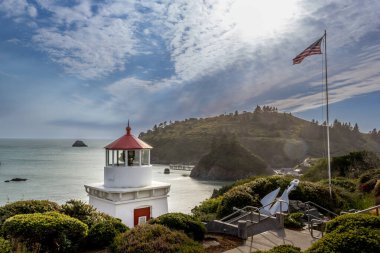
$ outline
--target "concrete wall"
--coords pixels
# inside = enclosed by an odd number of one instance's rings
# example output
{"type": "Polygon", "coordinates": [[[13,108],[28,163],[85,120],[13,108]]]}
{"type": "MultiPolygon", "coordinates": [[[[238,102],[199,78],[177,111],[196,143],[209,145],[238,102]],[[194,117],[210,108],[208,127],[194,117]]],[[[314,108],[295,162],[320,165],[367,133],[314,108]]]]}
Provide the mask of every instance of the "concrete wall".
{"type": "Polygon", "coordinates": [[[99,210],[113,216],[113,217],[120,218],[124,224],[125,224],[129,227],[134,227],[134,209],[144,207],[151,206],[151,215],[153,218],[159,216],[168,212],[168,208],[167,195],[160,197],[152,198],[148,198],[141,200],[130,202],[114,202],[90,196],[89,203],[99,210]]]}
{"type": "Polygon", "coordinates": [[[104,186],[107,187],[116,188],[141,187],[150,185],[152,182],[152,169],[151,165],[146,165],[144,166],[106,166],[104,169],[104,186]]]}

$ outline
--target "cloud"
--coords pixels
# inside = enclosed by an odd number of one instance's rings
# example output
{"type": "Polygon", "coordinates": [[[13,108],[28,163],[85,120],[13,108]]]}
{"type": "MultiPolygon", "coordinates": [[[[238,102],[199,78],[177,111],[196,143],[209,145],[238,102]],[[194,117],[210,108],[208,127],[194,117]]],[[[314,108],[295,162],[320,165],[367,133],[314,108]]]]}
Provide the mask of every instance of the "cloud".
{"type": "MultiPolygon", "coordinates": [[[[199,1],[181,2],[177,1],[172,3],[167,6],[167,20],[165,24],[167,31],[163,34],[170,50],[176,73],[183,80],[194,80],[205,76],[209,76],[221,71],[246,60],[255,58],[255,54],[266,42],[287,32],[290,29],[285,27],[274,35],[272,29],[260,30],[260,27],[270,23],[269,19],[264,18],[263,11],[260,16],[260,11],[257,11],[260,7],[267,6],[262,3],[243,1],[211,1],[207,2],[199,1]]],[[[289,16],[284,15],[277,21],[282,21],[285,25],[291,18],[291,10],[288,11],[289,16]]],[[[270,18],[275,19],[273,10],[265,15],[269,14],[270,18]]],[[[293,6],[291,2],[287,5],[293,6]]]]}
{"type": "Polygon", "coordinates": [[[2,0],[0,6],[0,11],[1,11],[6,14],[4,15],[7,17],[16,17],[21,16],[25,14],[28,8],[28,4],[26,0],[2,0]]]}
{"type": "Polygon", "coordinates": [[[33,18],[37,17],[38,13],[36,8],[32,5],[29,5],[27,9],[29,16],[33,18]]]}
{"type": "MultiPolygon", "coordinates": [[[[329,103],[331,104],[346,100],[354,97],[373,92],[380,91],[380,74],[378,71],[380,68],[380,45],[372,45],[362,50],[357,56],[357,60],[353,65],[349,66],[345,65],[340,67],[345,70],[340,70],[336,73],[330,76],[329,77],[329,103]]],[[[319,107],[323,105],[324,101],[321,94],[322,90],[319,91],[310,95],[297,94],[293,96],[275,101],[268,101],[272,104],[282,110],[290,110],[294,112],[300,112],[319,107]]],[[[313,81],[310,86],[315,86],[313,81]]]]}
{"type": "Polygon", "coordinates": [[[69,101],[73,104],[72,111],[76,112],[74,121],[60,119],[69,119],[71,111],[62,113],[54,119],[56,123],[68,123],[85,118],[85,122],[94,122],[105,117],[113,124],[124,122],[127,118],[153,125],[157,121],[218,114],[235,110],[246,110],[258,104],[272,103],[282,110],[303,111],[321,106],[321,61],[319,56],[308,57],[300,66],[292,66],[291,59],[323,34],[326,28],[328,38],[330,97],[331,103],[342,101],[358,95],[378,90],[380,78],[378,74],[380,58],[378,13],[380,1],[308,1],[304,0],[290,1],[197,0],[191,1],[75,1],[68,3],[49,0],[32,1],[34,5],[18,0],[19,5],[13,5],[14,1],[3,1],[0,10],[12,18],[25,17],[36,25],[31,28],[33,48],[38,48],[59,65],[79,83],[84,79],[90,86],[87,93],[72,92],[69,101]]]}
{"type": "Polygon", "coordinates": [[[17,45],[21,44],[22,41],[21,40],[16,38],[11,38],[13,39],[8,39],[6,42],[17,45]]]}
{"type": "MultiPolygon", "coordinates": [[[[90,3],[86,1],[72,8],[56,6],[57,5],[44,5],[53,15],[52,21],[54,25],[37,29],[36,33],[33,37],[33,41],[39,45],[40,50],[45,52],[56,62],[62,65],[67,73],[75,75],[85,79],[90,79],[101,78],[114,72],[123,70],[128,57],[135,54],[136,40],[133,35],[133,30],[131,18],[126,18],[118,16],[119,12],[110,12],[115,9],[112,4],[109,6],[99,6],[97,13],[92,13],[90,3]]],[[[127,8],[130,5],[126,4],[114,10],[121,10],[125,11],[123,15],[133,11],[127,8]]]]}

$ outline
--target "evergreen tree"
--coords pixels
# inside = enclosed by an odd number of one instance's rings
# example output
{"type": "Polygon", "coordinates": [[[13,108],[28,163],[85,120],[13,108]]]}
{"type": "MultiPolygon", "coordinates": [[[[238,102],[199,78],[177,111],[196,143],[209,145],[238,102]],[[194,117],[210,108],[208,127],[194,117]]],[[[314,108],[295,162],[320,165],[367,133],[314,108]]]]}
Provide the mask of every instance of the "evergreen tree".
{"type": "Polygon", "coordinates": [[[262,110],[260,106],[258,105],[257,105],[254,111],[255,114],[258,113],[262,112],[262,110]]]}
{"type": "Polygon", "coordinates": [[[359,128],[357,123],[355,123],[353,130],[354,133],[359,133],[359,128]]]}

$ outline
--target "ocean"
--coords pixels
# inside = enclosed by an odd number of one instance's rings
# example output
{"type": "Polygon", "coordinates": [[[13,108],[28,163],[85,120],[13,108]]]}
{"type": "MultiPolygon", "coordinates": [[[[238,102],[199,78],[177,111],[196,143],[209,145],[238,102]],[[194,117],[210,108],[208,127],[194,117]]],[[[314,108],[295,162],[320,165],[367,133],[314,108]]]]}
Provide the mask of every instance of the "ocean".
{"type": "MultiPolygon", "coordinates": [[[[83,185],[103,181],[103,172],[105,161],[105,152],[103,147],[112,141],[106,140],[82,140],[88,145],[87,149],[71,147],[75,140],[46,140],[24,139],[0,139],[0,205],[20,200],[36,199],[40,200],[47,199],[61,204],[71,199],[77,199],[88,202],[88,197],[83,185]],[[27,179],[27,181],[19,182],[3,182],[17,177],[27,179]]],[[[201,181],[190,178],[189,172],[172,170],[170,174],[163,174],[165,165],[153,165],[153,180],[171,184],[168,203],[170,212],[177,212],[190,213],[191,209],[202,201],[211,196],[213,189],[217,189],[229,182],[207,181],[201,181]]],[[[150,152],[154,153],[154,149],[150,152]]]]}

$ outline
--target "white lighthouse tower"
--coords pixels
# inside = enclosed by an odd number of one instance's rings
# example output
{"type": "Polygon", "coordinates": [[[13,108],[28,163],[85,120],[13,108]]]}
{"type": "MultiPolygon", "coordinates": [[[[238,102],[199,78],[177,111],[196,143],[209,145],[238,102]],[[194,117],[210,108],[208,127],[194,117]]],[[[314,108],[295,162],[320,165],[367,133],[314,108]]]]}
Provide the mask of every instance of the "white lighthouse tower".
{"type": "Polygon", "coordinates": [[[85,189],[89,196],[89,203],[99,210],[115,217],[120,218],[128,227],[133,227],[139,224],[143,224],[151,218],[159,216],[168,212],[168,204],[167,199],[170,188],[170,184],[152,181],[152,167],[150,163],[150,151],[152,147],[131,134],[131,129],[128,122],[125,135],[116,140],[105,147],[105,155],[106,163],[104,169],[104,183],[85,185],[85,189]]]}

